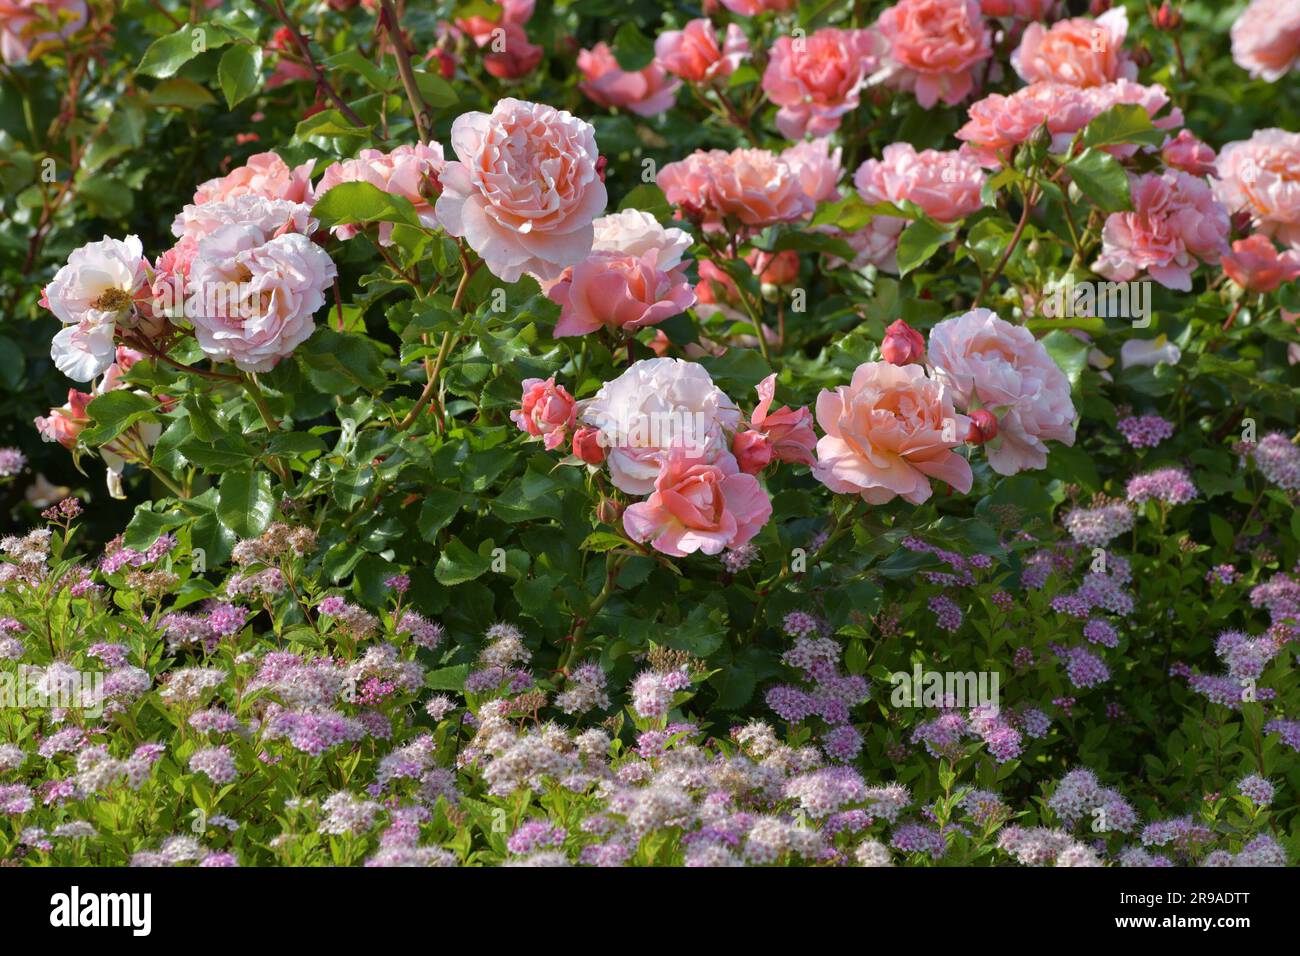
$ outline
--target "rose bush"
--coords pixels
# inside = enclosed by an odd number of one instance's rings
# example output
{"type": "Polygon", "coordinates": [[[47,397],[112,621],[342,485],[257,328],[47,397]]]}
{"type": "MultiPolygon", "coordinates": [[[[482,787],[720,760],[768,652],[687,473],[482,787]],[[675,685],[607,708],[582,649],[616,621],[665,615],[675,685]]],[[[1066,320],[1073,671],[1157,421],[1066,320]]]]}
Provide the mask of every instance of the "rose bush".
{"type": "Polygon", "coordinates": [[[0,507],[0,862],[72,865],[1286,865],[1300,858],[1300,520],[1300,371],[1300,80],[1293,4],[916,1],[845,4],[734,0],[706,4],[241,0],[224,4],[33,1],[0,4],[0,288],[0,507]]]}

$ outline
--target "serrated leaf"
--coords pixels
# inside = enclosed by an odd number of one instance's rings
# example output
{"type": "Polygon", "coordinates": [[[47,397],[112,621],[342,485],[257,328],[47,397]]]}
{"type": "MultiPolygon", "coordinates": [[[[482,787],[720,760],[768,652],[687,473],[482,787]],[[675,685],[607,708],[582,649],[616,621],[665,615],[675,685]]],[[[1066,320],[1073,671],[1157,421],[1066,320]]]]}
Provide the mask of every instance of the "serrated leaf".
{"type": "Polygon", "coordinates": [[[223,526],[240,538],[256,537],[270,524],[275,504],[269,476],[265,472],[245,470],[226,471],[221,477],[218,487],[217,515],[223,526]]]}

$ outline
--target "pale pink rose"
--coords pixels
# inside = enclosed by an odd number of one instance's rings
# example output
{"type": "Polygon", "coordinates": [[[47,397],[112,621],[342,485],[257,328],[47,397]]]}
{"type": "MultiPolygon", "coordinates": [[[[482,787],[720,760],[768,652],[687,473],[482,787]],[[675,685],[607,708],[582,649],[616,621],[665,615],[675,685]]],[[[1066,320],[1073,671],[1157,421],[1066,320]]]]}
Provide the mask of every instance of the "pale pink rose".
{"type": "Polygon", "coordinates": [[[281,199],[310,204],[312,200],[311,177],[314,163],[310,161],[291,169],[274,151],[253,155],[245,164],[225,176],[206,181],[197,188],[193,202],[197,204],[231,199],[237,196],[250,194],[272,199],[281,199]]]}
{"type": "MultiPolygon", "coordinates": [[[[432,141],[428,144],[401,145],[388,153],[375,149],[362,149],[355,158],[334,164],[326,170],[315,190],[317,200],[340,183],[359,181],[370,183],[384,192],[401,197],[411,202],[422,224],[431,230],[438,225],[430,195],[435,195],[445,161],[441,145],[432,141]]],[[[331,231],[339,238],[346,240],[356,235],[362,228],[357,224],[336,225],[331,231]]],[[[378,236],[382,245],[391,245],[392,223],[380,223],[378,236]]]]}
{"type": "Polygon", "coordinates": [[[198,238],[193,235],[185,235],[175,245],[159,256],[155,263],[153,279],[150,290],[149,309],[150,315],[156,319],[181,317],[184,313],[184,306],[186,301],[189,271],[198,248],[198,238]]]}
{"type": "Polygon", "coordinates": [[[736,15],[745,17],[756,16],[766,12],[783,12],[793,9],[799,0],[720,0],[721,5],[736,15]]]}
{"type": "Polygon", "coordinates": [[[34,421],[35,426],[43,441],[49,443],[58,443],[69,449],[75,448],[79,434],[89,423],[89,418],[86,408],[89,402],[94,398],[94,394],[81,392],[75,389],[69,389],[67,403],[63,406],[51,409],[48,416],[38,416],[34,421]]]}
{"type": "Polygon", "coordinates": [[[1249,140],[1228,143],[1219,151],[1215,196],[1233,213],[1247,211],[1258,230],[1293,248],[1300,248],[1300,135],[1275,128],[1256,130],[1249,140]]]}
{"type": "Polygon", "coordinates": [[[1275,82],[1300,64],[1300,6],[1292,0],[1253,0],[1230,28],[1233,61],[1253,77],[1275,82]]]}
{"type": "Polygon", "coordinates": [[[579,416],[583,424],[596,428],[609,453],[607,459],[612,483],[627,494],[644,495],[651,493],[661,463],[671,448],[682,448],[710,463],[729,457],[730,436],[741,424],[741,413],[729,397],[715,386],[704,367],[695,363],[669,357],[637,361],[617,378],[603,385],[592,400],[582,403],[579,416]]]}
{"type": "Polygon", "coordinates": [[[665,31],[658,36],[655,43],[656,60],[668,72],[686,81],[696,83],[709,83],[728,77],[749,54],[747,37],[738,25],[733,23],[727,25],[724,41],[720,47],[713,24],[705,17],[689,21],[682,30],[665,31]]]}
{"type": "Polygon", "coordinates": [[[854,270],[861,270],[870,265],[888,273],[897,274],[898,270],[896,254],[899,237],[908,224],[908,220],[893,216],[878,215],[873,217],[859,230],[847,232],[831,226],[822,227],[818,230],[844,241],[856,254],[847,264],[835,256],[828,256],[828,265],[834,269],[846,264],[854,270]]]}
{"type": "Polygon", "coordinates": [[[290,232],[272,238],[252,225],[234,225],[221,228],[201,240],[190,271],[191,305],[188,311],[200,349],[214,361],[230,361],[243,371],[268,372],[314,332],[314,314],[325,302],[324,294],[336,276],[336,267],[328,254],[304,235],[290,232]]]}
{"type": "Polygon", "coordinates": [[[825,435],[817,443],[813,475],[834,493],[857,493],[870,504],[884,504],[899,496],[912,504],[921,504],[932,495],[930,478],[942,480],[963,494],[970,490],[974,477],[967,461],[952,450],[963,442],[970,425],[968,419],[954,410],[952,400],[941,383],[927,377],[919,365],[897,366],[884,362],[868,362],[857,367],[849,385],[822,391],[818,397],[815,416],[825,435]]]}
{"type": "Polygon", "coordinates": [[[763,90],[771,101],[781,107],[776,116],[777,129],[788,139],[799,140],[806,135],[825,136],[838,129],[842,116],[858,107],[860,91],[869,76],[878,69],[886,49],[884,39],[875,30],[841,30],[827,26],[806,37],[781,36],[774,42],[762,80],[763,90]]]}
{"type": "Polygon", "coordinates": [[[657,254],[656,264],[660,269],[669,270],[681,264],[683,256],[694,242],[689,234],[678,228],[662,226],[654,216],[641,210],[627,209],[594,220],[592,252],[613,252],[639,257],[653,251],[657,254]]]}
{"type": "Polygon", "coordinates": [[[1240,286],[1255,292],[1272,292],[1282,284],[1300,277],[1300,250],[1287,250],[1280,255],[1271,239],[1258,233],[1232,243],[1231,251],[1223,253],[1221,263],[1226,275],[1240,286]]]}
{"type": "Polygon", "coordinates": [[[647,500],[629,506],[623,516],[624,529],[633,540],[650,543],[657,551],[680,558],[699,551],[712,555],[727,549],[740,547],[752,539],[771,517],[771,501],[757,480],[751,475],[740,473],[733,459],[724,459],[709,463],[678,449],[668,455],[656,479],[653,492],[647,500]]]}
{"type": "Polygon", "coordinates": [[[653,325],[682,312],[695,303],[696,297],[681,265],[665,270],[657,266],[658,252],[652,250],[639,256],[603,251],[594,252],[584,261],[574,266],[548,290],[548,296],[561,306],[561,314],[553,333],[555,338],[586,334],[604,327],[629,331],[653,325]]]}
{"type": "MultiPolygon", "coordinates": [[[[1047,455],[1046,439],[1072,446],[1075,439],[1075,410],[1071,400],[1069,382],[1042,345],[1027,329],[1007,323],[988,309],[977,309],[939,323],[930,331],[928,353],[937,379],[947,386],[957,407],[968,412],[983,407],[997,418],[996,437],[984,445],[990,465],[997,474],[1010,475],[1026,469],[1043,469],[1047,455]]],[[[966,428],[957,433],[965,439],[966,428]]]]}
{"type": "Polygon", "coordinates": [[[253,225],[269,235],[292,231],[310,235],[318,229],[318,223],[311,215],[311,207],[305,203],[278,199],[271,199],[255,194],[243,194],[224,200],[210,202],[199,205],[187,204],[173,220],[172,233],[179,239],[189,238],[196,241],[224,226],[235,224],[253,225]]]}
{"type": "Polygon", "coordinates": [[[1214,149],[1204,143],[1188,130],[1182,129],[1175,138],[1167,139],[1161,149],[1161,157],[1167,166],[1186,172],[1199,177],[1214,174],[1217,158],[1214,149]]]}
{"type": "Polygon", "coordinates": [[[34,46],[69,38],[87,23],[88,9],[85,0],[0,0],[0,59],[12,66],[25,64],[34,46]]]}
{"type": "Polygon", "coordinates": [[[667,164],[660,170],[657,181],[669,202],[679,207],[686,217],[700,220],[707,230],[725,229],[724,220],[733,220],[754,232],[781,222],[792,222],[810,216],[816,205],[803,189],[799,178],[788,164],[768,150],[743,148],[727,152],[720,150],[698,151],[678,162],[667,164]]]}
{"type": "Polygon", "coordinates": [[[1230,227],[1228,214],[1204,180],[1176,170],[1129,177],[1133,211],[1109,214],[1102,230],[1103,248],[1092,269],[1111,280],[1130,281],[1143,272],[1169,289],[1191,291],[1191,275],[1200,260],[1215,265],[1227,249],[1230,227]]]}
{"type": "Polygon", "coordinates": [[[977,0],[901,0],[881,14],[875,25],[889,43],[887,83],[899,89],[914,91],[920,105],[929,109],[939,100],[955,105],[973,91],[975,68],[992,56],[991,31],[983,19],[977,0]]]}
{"type": "Polygon", "coordinates": [[[591,100],[601,106],[625,109],[645,117],[657,115],[672,107],[681,81],[669,78],[663,66],[654,61],[640,71],[629,73],[621,70],[611,50],[605,42],[599,42],[590,50],[580,50],[577,59],[577,67],[584,77],[577,87],[591,100]]]}
{"type": "Polygon", "coordinates": [[[975,159],[960,151],[925,150],[918,153],[910,143],[902,142],[885,147],[880,160],[871,159],[864,162],[855,173],[854,183],[861,197],[868,203],[890,202],[897,205],[909,200],[936,221],[947,223],[963,219],[982,207],[981,190],[987,177],[975,159]]]}
{"type": "Polygon", "coordinates": [[[502,32],[499,39],[491,42],[483,59],[484,68],[491,75],[499,79],[515,80],[526,76],[533,72],[540,63],[545,51],[541,46],[530,42],[522,25],[507,22],[499,28],[502,32]]]}
{"type": "Polygon", "coordinates": [[[451,143],[458,160],[445,163],[441,178],[443,190],[434,207],[438,220],[450,235],[465,238],[495,276],[507,282],[516,282],[526,271],[542,280],[558,279],[565,268],[583,260],[591,250],[593,238],[592,220],[603,211],[608,196],[597,171],[598,156],[593,126],[567,113],[548,106],[507,98],[498,101],[491,114],[476,112],[462,114],[452,124],[451,143]]]}
{"type": "Polygon", "coordinates": [[[840,198],[838,183],[844,172],[841,161],[842,151],[840,147],[833,147],[827,138],[801,141],[779,153],[779,159],[792,169],[804,192],[816,203],[836,200],[840,198]]]}
{"type": "Polygon", "coordinates": [[[980,0],[982,14],[989,17],[1012,18],[1023,20],[1047,20],[1059,4],[1060,0],[980,0]]]}
{"type": "Polygon", "coordinates": [[[1081,87],[1099,86],[1122,78],[1132,80],[1137,79],[1137,67],[1123,47],[1128,27],[1127,14],[1123,7],[1115,7],[1094,20],[1080,17],[1059,21],[1048,27],[1036,22],[1027,24],[1018,49],[1011,56],[1012,67],[1028,83],[1051,81],[1081,87]]]}
{"type": "Polygon", "coordinates": [[[520,430],[534,437],[542,437],[546,450],[552,450],[565,442],[568,432],[576,424],[576,403],[570,394],[561,386],[557,386],[553,376],[546,380],[531,378],[524,380],[520,409],[511,412],[510,417],[520,430]]]}
{"type": "Polygon", "coordinates": [[[750,426],[753,432],[763,435],[770,449],[770,455],[783,462],[811,465],[815,463],[814,450],[817,444],[817,437],[814,431],[812,414],[806,406],[795,409],[783,406],[773,411],[771,407],[775,399],[776,374],[773,373],[762,380],[755,388],[760,400],[750,417],[750,426]]]}

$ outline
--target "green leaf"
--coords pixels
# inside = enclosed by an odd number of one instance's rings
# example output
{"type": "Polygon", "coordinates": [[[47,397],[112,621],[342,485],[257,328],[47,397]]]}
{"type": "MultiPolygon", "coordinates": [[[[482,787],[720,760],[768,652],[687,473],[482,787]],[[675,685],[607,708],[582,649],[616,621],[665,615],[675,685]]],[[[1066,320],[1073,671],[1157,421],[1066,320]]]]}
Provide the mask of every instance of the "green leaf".
{"type": "Polygon", "coordinates": [[[667,222],[673,217],[673,210],[660,188],[655,183],[644,183],[634,188],[626,194],[619,206],[619,210],[635,209],[650,213],[661,222],[667,222]]]}
{"type": "Polygon", "coordinates": [[[322,325],[299,350],[298,357],[306,368],[306,376],[312,384],[323,392],[344,396],[352,394],[359,388],[373,390],[382,387],[384,381],[379,350],[367,337],[350,333],[340,333],[322,325]]]}
{"type": "Polygon", "coordinates": [[[925,263],[943,246],[955,238],[957,229],[954,225],[943,226],[928,219],[921,219],[913,222],[900,235],[897,252],[899,275],[906,275],[925,263]]]}
{"type": "Polygon", "coordinates": [[[94,399],[87,405],[87,414],[96,424],[82,431],[81,438],[86,444],[94,446],[105,444],[142,419],[150,416],[156,406],[155,399],[127,390],[114,390],[94,399]]]}
{"type": "Polygon", "coordinates": [[[453,586],[476,579],[486,572],[491,566],[491,559],[471,550],[456,537],[453,537],[440,555],[435,568],[435,577],[444,586],[453,586]]]}
{"type": "Polygon", "coordinates": [[[138,73],[162,79],[173,76],[185,63],[207,51],[226,45],[232,40],[232,34],[224,28],[210,24],[184,25],[175,32],[152,42],[137,68],[138,73]]]}
{"type": "Polygon", "coordinates": [[[620,69],[626,72],[637,72],[650,65],[655,55],[653,42],[642,33],[635,23],[629,19],[624,22],[615,33],[612,48],[620,69]]]}
{"type": "Polygon", "coordinates": [[[222,56],[218,68],[218,79],[228,107],[232,108],[255,92],[260,84],[263,52],[260,46],[238,44],[230,47],[222,56]]]}
{"type": "Polygon", "coordinates": [[[184,109],[197,109],[214,104],[216,100],[206,87],[192,80],[182,77],[175,77],[161,82],[149,93],[147,103],[154,107],[174,107],[184,109]]]}
{"type": "Polygon", "coordinates": [[[222,525],[241,538],[256,537],[269,525],[274,511],[274,499],[269,476],[263,472],[242,470],[226,471],[221,477],[218,487],[217,513],[222,525]]]}
{"type": "Polygon", "coordinates": [[[1063,330],[1058,329],[1043,337],[1041,343],[1073,386],[1078,382],[1079,378],[1087,364],[1089,346],[1074,336],[1063,330]]]}
{"type": "Polygon", "coordinates": [[[1165,141],[1167,134],[1153,125],[1150,116],[1144,107],[1136,104],[1117,104],[1091,121],[1085,128],[1082,135],[1082,144],[1087,147],[1099,147],[1124,143],[1138,143],[1158,147],[1165,141]]]}
{"type": "Polygon", "coordinates": [[[1116,212],[1129,209],[1131,205],[1127,175],[1122,166],[1112,155],[1095,149],[1087,149],[1078,156],[1064,164],[1075,186],[1105,212],[1116,212]]]}
{"type": "Polygon", "coordinates": [[[357,181],[342,183],[333,187],[317,200],[313,208],[313,214],[320,222],[323,229],[338,225],[382,222],[401,223],[417,227],[421,224],[412,204],[403,197],[388,193],[370,183],[357,181]]]}
{"type": "Polygon", "coordinates": [[[437,74],[421,70],[414,70],[416,85],[422,99],[426,105],[432,109],[441,109],[455,105],[458,101],[458,97],[453,87],[445,80],[437,74]]]}

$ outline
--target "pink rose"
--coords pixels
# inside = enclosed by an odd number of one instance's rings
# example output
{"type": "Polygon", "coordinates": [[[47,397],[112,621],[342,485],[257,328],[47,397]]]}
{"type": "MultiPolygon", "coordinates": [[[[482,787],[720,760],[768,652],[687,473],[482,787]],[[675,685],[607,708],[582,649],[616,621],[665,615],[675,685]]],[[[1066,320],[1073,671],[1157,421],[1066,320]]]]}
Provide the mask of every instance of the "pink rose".
{"type": "Polygon", "coordinates": [[[1213,174],[1216,167],[1216,152],[1188,130],[1182,129],[1175,138],[1167,139],[1161,150],[1161,157],[1167,166],[1201,177],[1213,174]]]}
{"type": "Polygon", "coordinates": [[[79,434],[89,423],[89,418],[86,408],[95,395],[69,388],[67,403],[63,406],[51,409],[48,416],[35,418],[34,424],[43,441],[49,443],[58,443],[69,449],[75,448],[79,434]]]}
{"type": "Polygon", "coordinates": [[[762,81],[763,90],[771,101],[781,107],[776,118],[777,129],[789,139],[798,140],[809,134],[820,138],[837,130],[843,115],[857,108],[860,90],[868,77],[878,69],[886,47],[882,37],[873,30],[843,30],[827,27],[816,31],[809,37],[781,36],[774,42],[762,81]]]}
{"type": "Polygon", "coordinates": [[[899,495],[912,504],[921,504],[931,496],[930,478],[941,479],[964,494],[970,490],[974,477],[967,461],[951,450],[962,443],[970,425],[966,417],[955,412],[951,398],[940,383],[927,377],[920,365],[897,366],[884,362],[868,362],[857,367],[849,385],[819,393],[815,415],[825,435],[817,442],[813,475],[834,493],[856,493],[871,504],[885,504],[899,495]]]}
{"type": "Polygon", "coordinates": [[[797,221],[811,214],[816,206],[788,164],[767,150],[742,148],[727,152],[720,150],[698,151],[680,161],[665,165],[660,171],[657,181],[669,202],[679,207],[688,218],[698,218],[709,230],[721,230],[728,218],[755,232],[776,223],[797,221]]]}
{"type": "Polygon", "coordinates": [[[206,181],[197,188],[193,202],[197,204],[231,199],[238,196],[251,194],[271,199],[281,199],[310,204],[312,200],[311,177],[314,163],[310,161],[292,169],[273,151],[253,155],[245,164],[225,176],[206,181]]]}
{"type": "Polygon", "coordinates": [[[751,540],[772,515],[772,504],[758,481],[751,475],[740,473],[731,459],[707,463],[680,450],[675,450],[665,459],[649,499],[629,506],[623,516],[624,529],[633,540],[650,543],[657,551],[680,558],[698,551],[712,555],[728,548],[737,548],[751,540]]]}
{"type": "MultiPolygon", "coordinates": [[[[431,198],[439,187],[439,178],[445,162],[441,145],[433,141],[428,144],[400,145],[388,153],[375,149],[362,149],[355,159],[341,161],[329,167],[316,187],[317,200],[338,184],[357,181],[367,182],[385,192],[404,198],[413,204],[422,224],[431,229],[438,225],[431,198]]],[[[346,240],[356,235],[362,228],[356,224],[337,225],[331,230],[338,238],[346,240]]],[[[391,245],[392,223],[380,223],[379,240],[382,245],[391,245]]]]}
{"type": "Polygon", "coordinates": [[[521,430],[534,437],[543,437],[546,450],[551,450],[564,443],[568,430],[574,427],[576,420],[576,405],[571,395],[551,377],[546,380],[532,378],[524,380],[520,409],[510,412],[510,418],[521,430]]]}
{"type": "Polygon", "coordinates": [[[732,445],[732,453],[740,470],[746,474],[759,474],[772,460],[772,445],[767,436],[760,432],[751,429],[736,433],[732,445]]]}
{"type": "Polygon", "coordinates": [[[900,366],[925,362],[925,338],[903,320],[899,318],[887,328],[881,347],[881,356],[888,363],[900,366]]]}
{"type": "Polygon", "coordinates": [[[1215,195],[1232,213],[1247,211],[1258,230],[1293,248],[1300,248],[1300,135],[1275,128],[1256,130],[1249,140],[1228,143],[1220,151],[1217,163],[1217,180],[1214,186],[1215,195]]]}
{"type": "Polygon", "coordinates": [[[1238,285],[1255,292],[1272,292],[1281,285],[1300,276],[1300,251],[1288,250],[1279,255],[1272,240],[1264,235],[1258,233],[1232,243],[1231,251],[1223,253],[1221,263],[1226,275],[1238,285]]]}
{"type": "Polygon", "coordinates": [[[801,141],[783,151],[778,158],[792,169],[804,192],[816,203],[838,200],[840,196],[838,184],[844,172],[841,162],[842,151],[840,147],[833,147],[827,138],[801,141]]]}
{"type": "Polygon", "coordinates": [[[890,83],[897,88],[914,91],[919,103],[928,109],[941,99],[948,104],[959,103],[974,89],[974,72],[978,64],[992,56],[991,31],[982,18],[977,0],[901,0],[881,14],[875,25],[889,43],[890,83]]]}
{"type": "Polygon", "coordinates": [[[989,17],[1012,18],[1023,20],[1047,20],[1058,4],[1060,0],[981,0],[980,4],[982,13],[989,17]]]}
{"type": "MultiPolygon", "coordinates": [[[[882,271],[894,274],[898,272],[896,254],[899,236],[908,223],[905,219],[892,216],[873,216],[862,228],[852,232],[847,232],[831,226],[821,227],[820,230],[844,241],[856,254],[847,264],[851,269],[860,270],[871,264],[882,271]]],[[[828,256],[828,263],[831,268],[837,268],[842,264],[838,257],[828,256]]]]}
{"type": "Polygon", "coordinates": [[[558,278],[565,268],[583,260],[591,250],[593,235],[592,220],[603,210],[608,196],[596,168],[598,155],[592,125],[551,107],[508,98],[498,101],[491,114],[475,112],[460,115],[452,124],[451,143],[459,161],[445,163],[442,174],[443,191],[435,204],[436,217],[451,236],[464,237],[496,277],[515,283],[526,271],[546,281],[558,278]]]}
{"type": "Polygon", "coordinates": [[[593,251],[614,252],[639,257],[653,251],[657,254],[657,265],[662,269],[672,269],[679,265],[685,252],[689,250],[693,242],[689,234],[678,228],[662,226],[654,216],[641,210],[626,209],[597,219],[593,223],[593,251]]]}
{"type": "Polygon", "coordinates": [[[1127,14],[1122,6],[1108,11],[1095,20],[1080,17],[1058,21],[1049,28],[1040,23],[1028,23],[1019,46],[1010,59],[1013,67],[1025,82],[1052,81],[1082,87],[1097,86],[1123,78],[1133,80],[1137,79],[1137,66],[1122,48],[1128,28],[1127,14]]]}
{"type": "Polygon", "coordinates": [[[576,64],[584,79],[577,86],[591,100],[601,106],[626,109],[645,117],[657,115],[673,106],[680,81],[669,78],[663,66],[653,61],[640,71],[628,73],[621,70],[607,43],[599,42],[592,49],[579,51],[576,64]]]}
{"type": "Polygon", "coordinates": [[[1273,83],[1295,68],[1300,58],[1300,7],[1292,0],[1253,0],[1230,28],[1233,61],[1254,76],[1273,83]]]}
{"type": "Polygon", "coordinates": [[[1200,259],[1214,265],[1228,248],[1229,216],[1204,180],[1175,170],[1163,174],[1129,175],[1133,211],[1109,214],[1103,229],[1103,248],[1092,269],[1111,280],[1130,281],[1143,272],[1166,287],[1182,291],[1191,291],[1191,275],[1200,259]]]}
{"type": "Polygon", "coordinates": [[[584,462],[591,465],[599,465],[605,460],[606,454],[600,439],[600,434],[597,429],[589,426],[583,426],[575,430],[572,441],[572,453],[584,462]]]}
{"type": "Polygon", "coordinates": [[[798,253],[793,250],[785,250],[774,253],[757,250],[753,250],[743,258],[763,286],[784,286],[793,284],[799,278],[800,264],[798,253]]]}
{"type": "MultiPolygon", "coordinates": [[[[981,407],[996,416],[996,437],[985,445],[990,465],[997,474],[1010,475],[1026,469],[1040,469],[1046,465],[1047,439],[1073,446],[1075,410],[1070,397],[1070,384],[1041,343],[1025,328],[1008,323],[989,310],[977,309],[941,322],[929,332],[929,355],[937,379],[948,387],[955,405],[967,412],[981,407]]],[[[977,423],[982,431],[988,422],[982,419],[977,423]]],[[[964,438],[968,431],[964,428],[958,432],[964,438]]]]}
{"type": "Polygon", "coordinates": [[[179,239],[189,238],[196,241],[227,225],[238,224],[253,225],[269,235],[292,231],[311,236],[318,227],[318,222],[310,216],[311,208],[308,204],[288,200],[272,199],[253,194],[242,194],[226,200],[214,201],[198,205],[188,203],[173,220],[172,233],[179,239]]]}
{"type": "Polygon", "coordinates": [[[811,465],[815,463],[814,452],[817,442],[811,413],[807,407],[796,409],[783,406],[775,411],[771,410],[775,394],[776,373],[772,373],[755,386],[760,400],[750,418],[751,433],[761,434],[765,439],[771,456],[783,462],[811,465]]]}
{"type": "Polygon", "coordinates": [[[868,203],[890,202],[899,205],[906,200],[914,203],[933,219],[946,223],[963,219],[982,207],[981,190],[987,178],[977,162],[964,152],[927,150],[918,153],[910,143],[902,142],[885,147],[880,160],[866,160],[855,173],[854,183],[860,195],[868,203]]]}
{"type": "Polygon", "coordinates": [[[638,256],[598,251],[576,265],[546,293],[563,309],[554,331],[555,338],[586,334],[606,326],[630,331],[659,323],[684,311],[695,303],[696,298],[681,266],[665,270],[657,265],[658,254],[654,250],[638,256]]]}
{"type": "Polygon", "coordinates": [[[997,437],[999,430],[998,420],[994,414],[987,409],[980,408],[970,411],[970,430],[966,439],[967,443],[974,445],[980,445],[985,444],[997,437]]]}
{"type": "Polygon", "coordinates": [[[494,38],[482,60],[486,71],[495,78],[513,80],[522,78],[533,72],[541,62],[545,51],[541,46],[530,42],[522,26],[516,23],[506,22],[502,25],[499,43],[494,38]]]}
{"type": "Polygon", "coordinates": [[[720,0],[723,6],[734,14],[745,17],[756,16],[766,12],[782,12],[790,10],[797,4],[798,0],[720,0]]]}
{"type": "Polygon", "coordinates": [[[690,20],[681,31],[666,31],[658,36],[655,43],[656,60],[668,72],[688,82],[707,83],[723,79],[730,75],[749,54],[748,40],[739,26],[733,23],[727,25],[724,41],[720,47],[714,27],[707,18],[690,20]]]}
{"type": "Polygon", "coordinates": [[[0,0],[0,59],[12,66],[25,64],[34,46],[69,38],[87,23],[88,9],[86,0],[0,0]]]}

